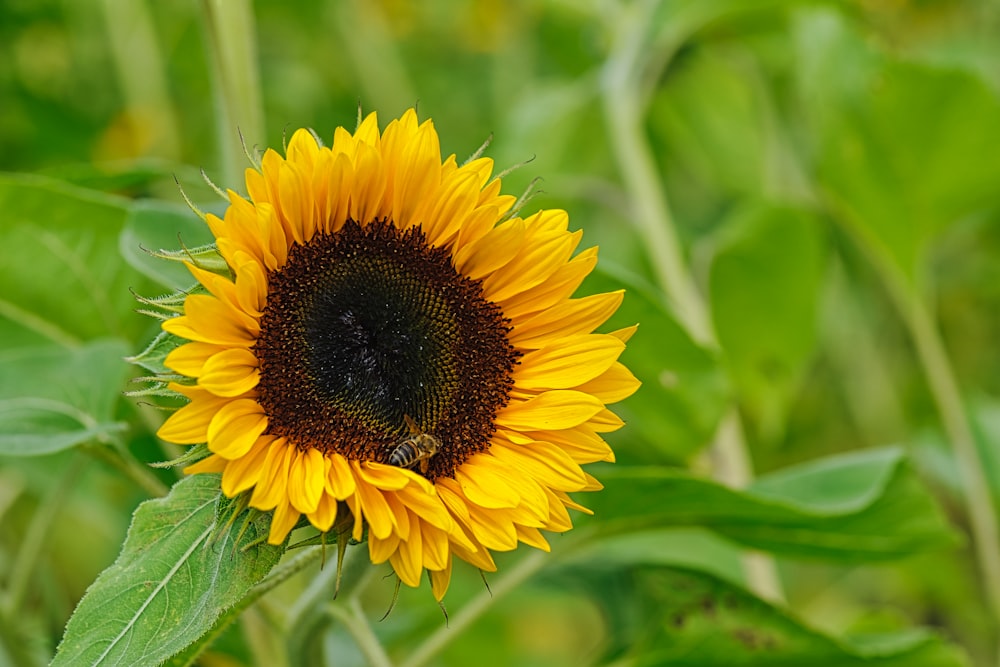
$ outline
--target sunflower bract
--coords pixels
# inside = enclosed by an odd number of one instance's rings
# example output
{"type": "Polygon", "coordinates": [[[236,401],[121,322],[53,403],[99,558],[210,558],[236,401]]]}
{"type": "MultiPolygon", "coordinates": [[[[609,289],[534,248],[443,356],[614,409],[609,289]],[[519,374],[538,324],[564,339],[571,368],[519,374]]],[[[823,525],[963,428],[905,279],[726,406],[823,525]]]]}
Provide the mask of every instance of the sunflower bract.
{"type": "Polygon", "coordinates": [[[380,132],[375,113],[367,116],[353,134],[339,127],[328,149],[303,129],[292,135],[285,158],[269,149],[257,170],[246,171],[247,200],[232,191],[225,217],[206,216],[232,277],[188,266],[208,293],[188,295],[183,314],[163,322],[163,329],[189,341],[167,356],[166,366],[194,381],[171,386],[190,400],[159,429],[161,439],[180,444],[207,443],[211,455],[186,469],[187,473],[220,472],[225,495],[248,494],[250,507],[273,512],[269,541],[280,544],[303,515],[320,531],[345,530],[361,540],[365,527],[372,562],[389,561],[402,582],[415,587],[427,569],[438,601],[448,588],[454,555],[487,572],[496,569],[490,552],[514,549],[520,542],[548,550],[542,531],[563,532],[572,527],[567,508],[582,510],[567,494],[601,487],[580,465],[615,458],[601,435],[623,424],[605,405],[628,397],[640,384],[618,360],[632,331],[593,333],[620,306],[622,292],[571,297],[596,262],[595,247],[574,255],[581,233],[568,231],[568,215],[559,209],[504,219],[516,198],[502,194],[490,159],[480,158],[459,167],[453,155],[443,160],[434,126],[411,110],[380,132]],[[400,443],[417,436],[435,445],[409,468],[389,464],[400,443]]]}

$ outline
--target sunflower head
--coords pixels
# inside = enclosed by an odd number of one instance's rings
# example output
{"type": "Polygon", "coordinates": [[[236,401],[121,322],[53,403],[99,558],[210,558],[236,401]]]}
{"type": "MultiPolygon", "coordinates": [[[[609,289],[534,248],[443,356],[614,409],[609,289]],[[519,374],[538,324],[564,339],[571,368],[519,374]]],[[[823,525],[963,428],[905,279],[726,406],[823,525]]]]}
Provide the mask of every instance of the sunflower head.
{"type": "Polygon", "coordinates": [[[523,218],[512,214],[515,198],[502,194],[487,157],[457,165],[454,155],[442,160],[435,127],[410,110],[380,132],[375,113],[364,119],[353,134],[339,127],[329,148],[304,129],[293,134],[284,157],[271,150],[246,175],[247,199],[231,191],[225,217],[205,216],[227,268],[218,272],[188,264],[203,289],[186,297],[181,315],[164,321],[162,329],[187,341],[167,355],[166,366],[189,380],[170,385],[190,400],[159,429],[159,437],[178,444],[207,444],[210,455],[186,469],[188,473],[221,472],[222,492],[231,497],[245,493],[250,507],[273,512],[269,541],[280,544],[303,517],[319,531],[341,530],[367,542],[373,563],[389,560],[402,582],[415,587],[426,569],[439,601],[447,588],[454,555],[488,572],[496,569],[490,552],[514,549],[520,542],[548,550],[542,531],[562,532],[572,528],[567,508],[586,511],[567,494],[601,487],[580,465],[615,457],[600,435],[623,424],[606,406],[635,392],[639,382],[617,360],[634,328],[610,333],[593,333],[619,307],[621,291],[573,299],[572,294],[597,262],[595,247],[574,255],[581,233],[569,231],[566,212],[548,209],[523,218]]]}

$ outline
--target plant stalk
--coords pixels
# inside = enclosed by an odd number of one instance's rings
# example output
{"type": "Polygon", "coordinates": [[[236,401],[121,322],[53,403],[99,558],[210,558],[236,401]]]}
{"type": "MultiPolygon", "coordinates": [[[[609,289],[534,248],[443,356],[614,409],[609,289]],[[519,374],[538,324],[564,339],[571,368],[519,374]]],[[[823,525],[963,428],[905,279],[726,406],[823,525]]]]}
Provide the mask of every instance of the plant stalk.
{"type": "Polygon", "coordinates": [[[203,0],[203,10],[210,46],[210,52],[215,82],[214,88],[217,107],[219,154],[224,183],[233,187],[242,181],[243,166],[247,159],[240,141],[241,134],[249,145],[265,141],[264,115],[257,59],[256,25],[250,0],[203,0]]]}
{"type": "Polygon", "coordinates": [[[452,639],[457,637],[474,622],[478,619],[500,598],[540,571],[550,558],[549,554],[539,551],[532,551],[515,565],[505,571],[492,585],[490,590],[484,590],[464,605],[448,624],[439,628],[425,639],[408,657],[400,667],[422,667],[434,658],[452,639]]]}
{"type": "Polygon", "coordinates": [[[330,616],[342,622],[367,660],[370,667],[392,667],[392,662],[372,629],[356,596],[351,596],[344,604],[328,604],[325,609],[330,616]]]}
{"type": "MultiPolygon", "coordinates": [[[[918,297],[912,296],[907,301],[900,304],[909,325],[925,375],[942,420],[943,426],[951,445],[964,491],[963,495],[982,581],[983,594],[995,625],[1000,625],[1000,533],[996,509],[957,382],[939,331],[929,311],[918,297]]],[[[995,654],[1000,665],[1000,639],[995,654]]]]}
{"type": "MultiPolygon", "coordinates": [[[[626,190],[635,206],[634,217],[638,232],[645,243],[660,288],[666,296],[679,322],[698,344],[714,350],[719,348],[705,301],[688,267],[670,208],[645,131],[646,104],[644,100],[642,81],[643,65],[658,54],[648,54],[644,47],[655,3],[637,3],[624,11],[602,78],[602,99],[610,141],[626,190]]],[[[712,447],[715,477],[726,484],[743,488],[753,480],[753,472],[739,415],[734,405],[718,427],[712,447]]],[[[774,560],[765,554],[749,553],[744,556],[744,571],[749,588],[759,596],[777,601],[784,598],[774,560]]],[[[674,44],[661,47],[668,53],[675,51],[674,44]]],[[[659,66],[666,67],[661,57],[657,62],[659,66]]]]}
{"type": "Polygon", "coordinates": [[[172,160],[180,159],[179,125],[170,96],[165,66],[156,36],[153,19],[147,2],[120,2],[113,0],[104,0],[101,4],[108,33],[108,43],[120,89],[125,102],[125,111],[137,150],[172,160]]]}
{"type": "Polygon", "coordinates": [[[125,446],[119,443],[111,445],[99,443],[91,445],[84,445],[83,449],[89,454],[109,464],[122,472],[153,497],[162,497],[167,495],[169,489],[150,469],[134,458],[125,446]]]}

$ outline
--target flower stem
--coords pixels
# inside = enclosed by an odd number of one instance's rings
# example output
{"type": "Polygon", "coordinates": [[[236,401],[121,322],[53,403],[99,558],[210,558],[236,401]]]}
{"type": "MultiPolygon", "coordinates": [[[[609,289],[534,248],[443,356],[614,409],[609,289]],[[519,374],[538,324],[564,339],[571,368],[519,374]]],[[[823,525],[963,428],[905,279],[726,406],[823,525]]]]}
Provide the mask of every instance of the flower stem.
{"type": "Polygon", "coordinates": [[[491,586],[491,590],[484,590],[462,607],[459,612],[452,617],[447,625],[441,627],[424,640],[400,667],[421,667],[431,660],[453,639],[457,637],[475,621],[479,619],[498,599],[521,584],[542,569],[548,563],[549,555],[540,551],[533,551],[519,561],[516,565],[506,570],[491,586]]]}
{"type": "MultiPolygon", "coordinates": [[[[687,265],[670,208],[645,131],[646,104],[642,88],[642,71],[645,60],[656,59],[659,66],[666,66],[645,48],[648,27],[654,23],[648,14],[656,9],[655,3],[634,3],[622,16],[602,77],[602,100],[612,148],[630,198],[635,204],[634,217],[638,231],[648,249],[659,286],[668,299],[677,318],[696,342],[710,349],[719,349],[706,304],[687,265]]],[[[740,488],[752,482],[753,472],[738,411],[733,406],[720,424],[712,447],[715,476],[724,483],[740,488]]],[[[744,571],[749,588],[762,597],[780,601],[783,596],[774,560],[765,554],[745,554],[744,571]]],[[[666,53],[673,51],[675,45],[669,44],[663,47],[666,53]]]]}
{"type": "Polygon", "coordinates": [[[328,615],[317,613],[321,609],[328,609],[350,603],[367,580],[366,574],[370,572],[374,566],[369,561],[367,548],[357,545],[346,550],[342,571],[342,583],[337,597],[345,603],[327,603],[333,597],[338,567],[333,563],[327,563],[311,581],[309,585],[293,604],[286,617],[286,630],[288,651],[292,664],[309,664],[309,649],[319,637],[328,619],[328,615]]]}
{"type": "Polygon", "coordinates": [[[325,609],[329,615],[342,622],[367,660],[370,667],[392,667],[392,662],[369,624],[357,596],[352,596],[344,604],[328,604],[325,609]]]}
{"type": "Polygon", "coordinates": [[[256,26],[250,0],[202,0],[216,84],[215,89],[216,102],[219,110],[217,128],[221,164],[224,182],[231,184],[239,182],[246,159],[238,138],[240,133],[250,145],[264,141],[264,116],[257,59],[256,26]]]}
{"type": "Polygon", "coordinates": [[[170,99],[169,88],[165,74],[166,70],[156,37],[153,19],[147,2],[117,2],[113,0],[104,0],[101,4],[108,33],[108,44],[133,134],[139,144],[138,148],[168,159],[179,159],[180,153],[178,122],[170,99]]]}
{"type": "MultiPolygon", "coordinates": [[[[914,340],[919,357],[953,451],[962,483],[963,494],[982,580],[981,584],[988,607],[995,623],[1000,622],[1000,535],[996,510],[955,376],[938,329],[923,301],[914,295],[901,304],[914,340]]],[[[998,660],[1000,664],[1000,642],[996,648],[998,660]]]]}
{"type": "Polygon", "coordinates": [[[167,495],[169,488],[147,467],[136,459],[132,455],[124,445],[116,442],[112,445],[101,443],[83,446],[84,451],[116,468],[122,472],[153,497],[162,497],[167,495]]]}

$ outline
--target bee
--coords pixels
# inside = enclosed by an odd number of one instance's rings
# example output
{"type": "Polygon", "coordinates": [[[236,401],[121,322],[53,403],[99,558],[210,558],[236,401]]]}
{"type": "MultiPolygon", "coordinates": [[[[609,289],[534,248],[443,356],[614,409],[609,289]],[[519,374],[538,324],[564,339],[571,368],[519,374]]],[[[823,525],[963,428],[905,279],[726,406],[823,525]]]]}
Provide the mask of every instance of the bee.
{"type": "Polygon", "coordinates": [[[440,440],[432,435],[422,432],[414,421],[407,415],[403,417],[410,432],[408,436],[396,442],[393,450],[389,456],[388,463],[394,466],[411,469],[419,462],[421,475],[428,472],[429,459],[435,455],[441,446],[440,440]]]}

